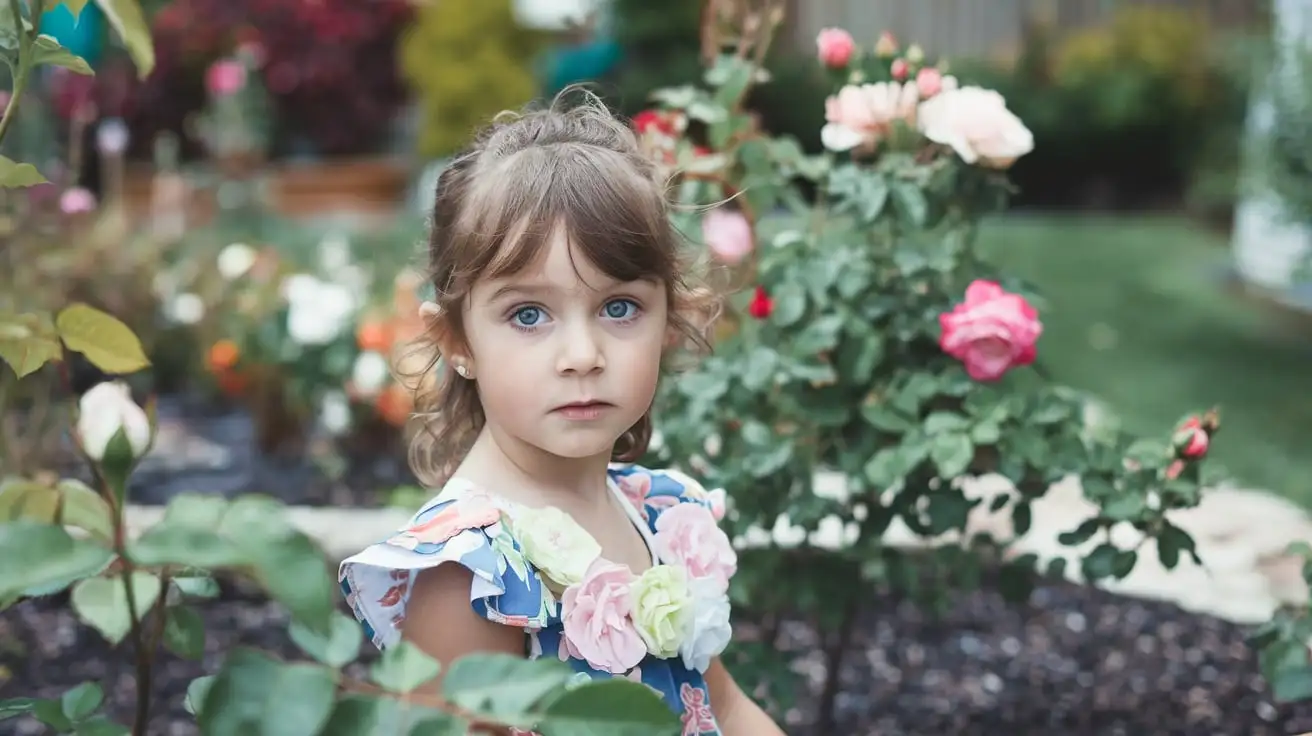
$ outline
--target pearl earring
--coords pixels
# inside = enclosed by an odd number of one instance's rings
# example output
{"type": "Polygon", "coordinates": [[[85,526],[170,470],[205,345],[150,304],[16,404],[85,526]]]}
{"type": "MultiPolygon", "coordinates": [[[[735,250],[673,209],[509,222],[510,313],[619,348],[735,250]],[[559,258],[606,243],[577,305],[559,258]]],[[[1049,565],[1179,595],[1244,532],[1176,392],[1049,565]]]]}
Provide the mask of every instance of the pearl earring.
{"type": "Polygon", "coordinates": [[[469,378],[469,373],[468,368],[462,364],[457,364],[455,367],[456,372],[463,378],[469,378]]]}

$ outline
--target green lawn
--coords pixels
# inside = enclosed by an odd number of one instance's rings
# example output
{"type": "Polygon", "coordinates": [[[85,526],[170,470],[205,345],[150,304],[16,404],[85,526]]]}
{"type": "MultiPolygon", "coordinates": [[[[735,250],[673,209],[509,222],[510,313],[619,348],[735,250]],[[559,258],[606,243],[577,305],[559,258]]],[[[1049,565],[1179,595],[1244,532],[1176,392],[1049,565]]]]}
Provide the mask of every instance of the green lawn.
{"type": "Polygon", "coordinates": [[[1312,318],[1300,334],[1270,312],[1225,290],[1219,272],[1230,256],[1225,238],[1177,219],[1157,217],[1122,218],[1026,215],[992,221],[980,236],[985,253],[1039,286],[1048,302],[1040,308],[1046,331],[1040,341],[1040,357],[1062,382],[1090,391],[1110,403],[1129,429],[1155,432],[1165,430],[1186,411],[1218,404],[1222,413],[1222,433],[1217,437],[1212,457],[1243,484],[1271,489],[1307,506],[1312,506],[1312,318]]]}

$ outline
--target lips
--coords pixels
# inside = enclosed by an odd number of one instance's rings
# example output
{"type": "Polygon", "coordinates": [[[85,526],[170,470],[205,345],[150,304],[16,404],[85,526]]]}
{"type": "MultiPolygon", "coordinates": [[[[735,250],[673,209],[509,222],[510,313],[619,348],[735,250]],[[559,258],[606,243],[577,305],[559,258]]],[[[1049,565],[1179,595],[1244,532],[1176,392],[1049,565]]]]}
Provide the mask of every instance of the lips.
{"type": "Polygon", "coordinates": [[[556,407],[553,412],[572,420],[585,420],[596,419],[609,409],[615,406],[607,402],[591,400],[589,401],[573,402],[556,407]]]}

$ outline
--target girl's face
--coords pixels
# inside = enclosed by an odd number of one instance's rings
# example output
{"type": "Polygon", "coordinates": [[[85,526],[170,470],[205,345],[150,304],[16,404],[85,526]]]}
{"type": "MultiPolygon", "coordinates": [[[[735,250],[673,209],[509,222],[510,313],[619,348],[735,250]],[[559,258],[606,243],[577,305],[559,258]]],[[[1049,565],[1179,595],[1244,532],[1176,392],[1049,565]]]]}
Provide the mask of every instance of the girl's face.
{"type": "Polygon", "coordinates": [[[618,282],[572,251],[563,227],[556,231],[539,260],[513,277],[480,281],[472,288],[463,321],[469,362],[489,428],[558,457],[578,459],[611,454],[615,441],[647,412],[654,398],[668,325],[666,287],[659,281],[618,282]]]}

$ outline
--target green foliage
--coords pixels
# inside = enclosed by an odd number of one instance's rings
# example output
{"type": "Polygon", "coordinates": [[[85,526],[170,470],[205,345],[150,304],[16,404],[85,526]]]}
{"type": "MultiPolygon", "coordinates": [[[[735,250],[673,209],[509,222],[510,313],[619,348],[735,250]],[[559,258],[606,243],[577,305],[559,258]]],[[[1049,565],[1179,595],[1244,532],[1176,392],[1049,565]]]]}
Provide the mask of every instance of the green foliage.
{"type": "MultiPolygon", "coordinates": [[[[1161,563],[1173,568],[1183,555],[1198,559],[1189,535],[1165,519],[1168,511],[1198,504],[1198,463],[1165,438],[1146,440],[1084,426],[1084,397],[1019,367],[995,383],[975,381],[940,346],[940,315],[952,310],[969,284],[982,278],[1041,303],[1027,288],[999,273],[974,250],[974,234],[980,218],[1004,208],[1011,190],[1006,171],[964,164],[951,150],[930,143],[899,123],[870,155],[807,157],[796,142],[756,131],[741,110],[743,86],[756,75],[750,61],[724,56],[704,77],[705,86],[662,89],[652,96],[702,129],[716,153],[695,160],[679,189],[684,204],[708,205],[740,191],[750,213],[781,212],[756,221],[756,261],[739,267],[741,278],[764,291],[732,296],[727,329],[713,356],[663,386],[657,422],[664,442],[652,463],[685,464],[712,486],[729,489],[731,533],[778,529],[785,520],[810,536],[828,519],[850,528],[854,537],[837,549],[769,545],[742,559],[734,597],[769,616],[788,611],[821,618],[837,628],[866,584],[930,587],[969,584],[978,561],[966,549],[1004,549],[1008,540],[980,535],[921,560],[884,547],[883,534],[895,519],[925,538],[960,538],[971,516],[986,512],[962,485],[972,477],[997,473],[1012,481],[1016,493],[995,498],[987,513],[1007,513],[1017,536],[1030,528],[1032,502],[1063,476],[1077,475],[1100,514],[1062,535],[1063,544],[1081,547],[1081,572],[1088,581],[1128,576],[1138,559],[1135,548],[1116,547],[1109,532],[1120,524],[1158,541],[1161,563]],[[816,470],[840,474],[842,492],[818,492],[816,470]],[[814,206],[798,196],[798,186],[811,181],[822,193],[814,206]],[[785,568],[790,582],[785,600],[771,594],[785,568]],[[763,293],[773,301],[768,316],[751,311],[763,293]]],[[[1005,576],[1020,594],[1030,576],[1050,563],[1027,556],[1011,560],[1005,576]]],[[[696,216],[682,216],[682,229],[695,233],[696,216]]],[[[1215,432],[1216,417],[1208,414],[1202,425],[1215,432]]]]}
{"type": "Polygon", "coordinates": [[[416,19],[402,39],[399,52],[402,73],[416,96],[422,114],[419,136],[420,154],[435,158],[450,155],[466,144],[475,130],[500,111],[518,108],[531,100],[536,91],[531,65],[541,42],[537,35],[517,25],[510,0],[446,0],[418,6],[416,19]]]}

